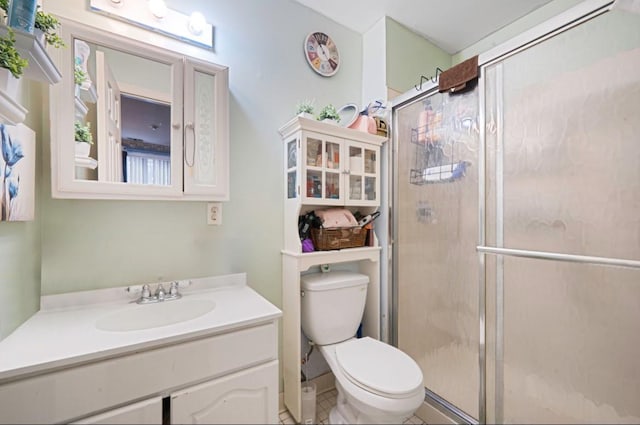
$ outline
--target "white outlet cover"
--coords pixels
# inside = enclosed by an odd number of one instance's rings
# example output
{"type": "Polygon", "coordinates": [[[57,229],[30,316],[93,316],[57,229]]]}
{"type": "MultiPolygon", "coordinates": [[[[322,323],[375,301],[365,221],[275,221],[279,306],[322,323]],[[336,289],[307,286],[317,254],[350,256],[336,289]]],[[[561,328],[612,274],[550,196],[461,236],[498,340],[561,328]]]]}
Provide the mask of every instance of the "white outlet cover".
{"type": "Polygon", "coordinates": [[[212,225],[221,225],[222,221],[222,203],[207,203],[207,224],[212,225]]]}

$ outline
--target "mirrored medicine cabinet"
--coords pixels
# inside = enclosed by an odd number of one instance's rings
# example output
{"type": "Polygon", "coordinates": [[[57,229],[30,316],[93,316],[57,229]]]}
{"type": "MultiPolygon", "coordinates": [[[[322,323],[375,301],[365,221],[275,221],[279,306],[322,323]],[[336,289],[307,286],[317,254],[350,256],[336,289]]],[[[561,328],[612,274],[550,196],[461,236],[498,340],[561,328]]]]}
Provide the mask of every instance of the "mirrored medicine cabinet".
{"type": "Polygon", "coordinates": [[[52,196],[56,198],[97,199],[130,199],[229,200],[228,131],[228,68],[128,38],[62,19],[61,34],[67,46],[52,52],[51,56],[63,75],[62,81],[50,88],[50,101],[52,196]]]}

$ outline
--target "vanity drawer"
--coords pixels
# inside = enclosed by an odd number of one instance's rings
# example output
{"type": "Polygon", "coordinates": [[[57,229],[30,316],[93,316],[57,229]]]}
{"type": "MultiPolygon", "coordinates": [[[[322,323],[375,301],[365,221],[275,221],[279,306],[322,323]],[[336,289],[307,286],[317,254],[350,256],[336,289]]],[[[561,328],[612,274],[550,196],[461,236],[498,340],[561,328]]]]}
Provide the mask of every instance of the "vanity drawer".
{"type": "Polygon", "coordinates": [[[172,391],[277,359],[278,347],[276,322],[269,322],[265,324],[204,338],[143,351],[139,349],[129,354],[38,375],[0,385],[0,423],[43,423],[66,422],[157,395],[163,397],[172,391]]]}

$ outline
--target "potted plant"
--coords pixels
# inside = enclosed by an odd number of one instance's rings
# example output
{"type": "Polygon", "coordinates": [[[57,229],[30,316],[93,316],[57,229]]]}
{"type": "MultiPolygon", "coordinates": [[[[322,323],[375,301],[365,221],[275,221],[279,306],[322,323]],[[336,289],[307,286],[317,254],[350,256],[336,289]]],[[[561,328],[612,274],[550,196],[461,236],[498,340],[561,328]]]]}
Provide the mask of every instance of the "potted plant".
{"type": "Polygon", "coordinates": [[[331,103],[322,109],[319,114],[318,118],[320,121],[327,122],[335,124],[338,124],[340,120],[340,117],[335,107],[331,103]]]}
{"type": "Polygon", "coordinates": [[[45,39],[43,45],[46,44],[56,48],[64,47],[65,43],[56,32],[60,24],[59,20],[52,15],[43,11],[39,5],[38,6],[34,24],[36,35],[40,40],[45,39]]]}
{"type": "Polygon", "coordinates": [[[314,108],[313,101],[305,100],[297,104],[296,111],[297,116],[303,117],[305,118],[314,119],[313,112],[314,112],[314,108]]]}
{"type": "Polygon", "coordinates": [[[75,92],[75,96],[78,97],[80,92],[80,89],[82,85],[88,78],[87,74],[79,64],[76,64],[74,68],[74,74],[75,92]]]}
{"type": "Polygon", "coordinates": [[[88,157],[93,140],[90,127],[90,121],[85,124],[78,121],[76,121],[74,125],[75,127],[74,136],[75,134],[75,150],[76,156],[83,157],[88,157]]]}
{"type": "MultiPolygon", "coordinates": [[[[43,11],[40,5],[38,4],[34,24],[34,31],[36,38],[38,38],[43,46],[46,44],[50,45],[55,48],[64,47],[65,43],[56,32],[57,28],[60,26],[60,22],[54,16],[43,11]]],[[[6,18],[9,6],[9,0],[0,0],[0,7],[4,12],[6,18]]]]}
{"type": "Polygon", "coordinates": [[[12,29],[8,28],[5,36],[0,36],[0,89],[7,93],[10,97],[15,98],[17,90],[17,80],[21,77],[23,70],[28,64],[27,60],[21,57],[15,46],[15,35],[12,29]]]}

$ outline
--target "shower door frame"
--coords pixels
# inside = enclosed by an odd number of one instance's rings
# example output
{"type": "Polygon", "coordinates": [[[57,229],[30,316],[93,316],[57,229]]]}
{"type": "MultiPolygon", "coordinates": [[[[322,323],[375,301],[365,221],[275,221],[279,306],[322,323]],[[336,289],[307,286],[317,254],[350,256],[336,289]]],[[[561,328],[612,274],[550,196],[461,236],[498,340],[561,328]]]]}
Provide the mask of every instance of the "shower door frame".
{"type": "MultiPolygon", "coordinates": [[[[486,246],[486,192],[487,187],[486,164],[485,104],[486,82],[484,77],[486,68],[584,23],[611,10],[616,0],[587,0],[496,47],[478,56],[480,75],[477,86],[479,107],[478,188],[478,242],[476,249],[478,256],[478,312],[479,338],[478,357],[479,373],[478,406],[479,418],[474,418],[459,408],[425,387],[425,402],[457,423],[486,423],[488,402],[493,402],[494,423],[503,423],[504,397],[503,374],[504,283],[502,278],[503,256],[532,258],[570,262],[615,265],[640,268],[640,261],[610,259],[577,255],[508,249],[503,247],[502,222],[502,198],[500,174],[500,164],[496,165],[498,178],[496,200],[496,246],[486,246]],[[488,401],[487,350],[486,338],[488,327],[486,319],[487,305],[486,255],[495,255],[497,263],[495,313],[495,372],[493,378],[494,393],[488,401]]],[[[390,305],[389,326],[390,339],[393,345],[398,346],[398,289],[395,283],[398,279],[398,247],[395,241],[399,228],[398,215],[393,213],[393,205],[399,205],[398,140],[397,110],[438,93],[437,82],[430,80],[420,89],[411,90],[392,100],[392,131],[390,187],[391,217],[390,223],[391,259],[390,305]]],[[[498,122],[498,145],[503,142],[498,122]]],[[[499,112],[497,119],[502,119],[499,112]]]]}

